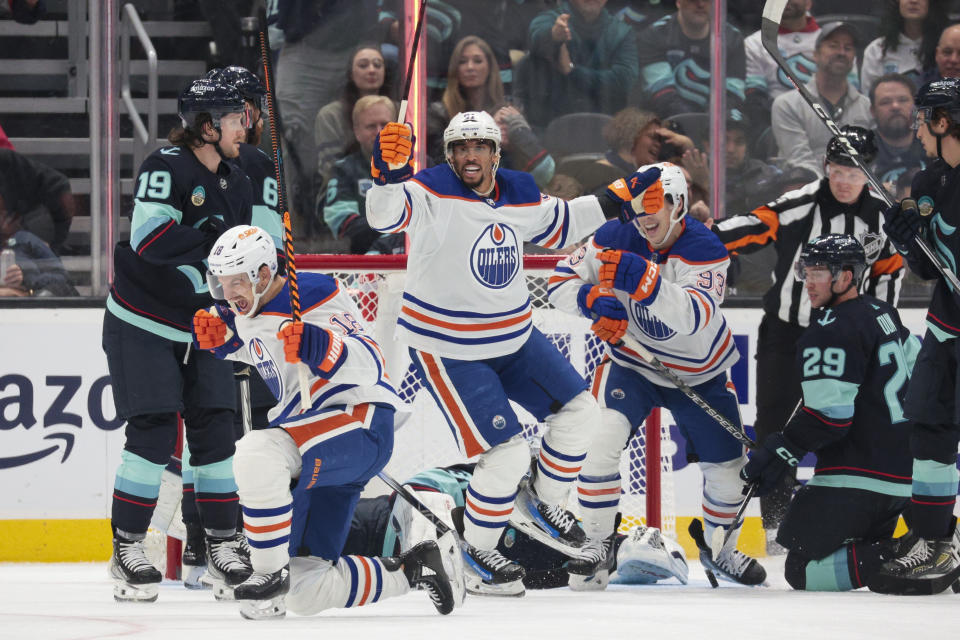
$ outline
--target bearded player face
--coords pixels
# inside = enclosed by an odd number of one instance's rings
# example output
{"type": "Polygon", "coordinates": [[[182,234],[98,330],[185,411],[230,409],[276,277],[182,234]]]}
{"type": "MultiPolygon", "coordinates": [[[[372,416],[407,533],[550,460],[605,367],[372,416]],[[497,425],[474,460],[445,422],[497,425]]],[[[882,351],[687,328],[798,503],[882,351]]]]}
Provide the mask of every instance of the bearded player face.
{"type": "Polygon", "coordinates": [[[499,160],[499,156],[493,153],[493,143],[481,140],[468,140],[456,142],[452,146],[452,153],[454,170],[463,183],[468,187],[482,194],[489,192],[493,185],[493,167],[495,162],[499,160]]]}

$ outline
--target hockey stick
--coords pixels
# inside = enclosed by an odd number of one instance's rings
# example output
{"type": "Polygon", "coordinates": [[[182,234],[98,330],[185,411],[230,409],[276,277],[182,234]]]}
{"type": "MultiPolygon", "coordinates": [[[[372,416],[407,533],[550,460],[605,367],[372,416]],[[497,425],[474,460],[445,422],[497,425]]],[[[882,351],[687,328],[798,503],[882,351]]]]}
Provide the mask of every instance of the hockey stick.
{"type": "MultiPolygon", "coordinates": [[[[753,482],[748,486],[743,500],[735,515],[734,519],[726,530],[718,526],[712,534],[711,547],[714,556],[719,555],[720,551],[726,546],[734,531],[740,527],[743,521],[748,504],[755,494],[758,487],[759,482],[753,482]]],[[[802,396],[784,424],[784,428],[787,426],[803,405],[802,396]]]]}
{"type": "MultiPolygon", "coordinates": [[[[894,202],[881,184],[868,168],[857,151],[802,82],[796,76],[779,51],[777,38],[783,11],[788,0],[766,0],[762,14],[761,35],[762,44],[780,68],[794,84],[802,97],[815,112],[819,118],[844,147],[844,151],[865,174],[871,186],[884,201],[889,208],[894,202]]],[[[933,251],[924,239],[918,236],[914,239],[916,245],[951,286],[954,295],[960,297],[960,280],[933,251]]]]}
{"type": "Polygon", "coordinates": [[[453,530],[438,516],[418,499],[406,488],[384,471],[381,471],[376,475],[409,504],[435,525],[441,536],[451,531],[457,539],[460,540],[459,534],[453,530]]]}
{"type": "MultiPolygon", "coordinates": [[[[261,8],[259,15],[261,29],[259,38],[264,71],[264,76],[270,123],[270,135],[275,167],[278,195],[278,208],[282,213],[284,232],[284,248],[292,318],[293,322],[302,322],[301,310],[290,217],[287,204],[282,146],[279,137],[281,126],[280,115],[276,99],[265,9],[261,8]]],[[[301,411],[307,411],[311,405],[307,364],[301,362],[297,368],[298,372],[301,402],[301,411]]]]}
{"type": "Polygon", "coordinates": [[[241,407],[241,421],[244,435],[252,430],[252,412],[250,390],[250,382],[251,370],[249,365],[235,373],[235,377],[239,382],[240,387],[239,391],[241,407]]]}
{"type": "Polygon", "coordinates": [[[413,72],[425,15],[425,11],[427,0],[421,0],[413,40],[410,58],[408,64],[401,101],[398,113],[397,122],[403,123],[406,113],[408,101],[408,95],[412,81],[413,72]]]}
{"type": "Polygon", "coordinates": [[[675,373],[669,369],[653,355],[638,341],[626,334],[622,338],[622,345],[634,352],[671,382],[692,401],[742,444],[751,449],[756,448],[756,443],[747,436],[741,428],[739,428],[714,409],[704,398],[687,384],[675,373]]]}
{"type": "MultiPolygon", "coordinates": [[[[712,551],[705,541],[702,523],[699,518],[693,518],[688,528],[688,532],[695,543],[702,556],[705,553],[712,561],[712,551]]],[[[705,564],[701,562],[705,573],[712,588],[718,588],[719,584],[714,572],[705,564]]]]}

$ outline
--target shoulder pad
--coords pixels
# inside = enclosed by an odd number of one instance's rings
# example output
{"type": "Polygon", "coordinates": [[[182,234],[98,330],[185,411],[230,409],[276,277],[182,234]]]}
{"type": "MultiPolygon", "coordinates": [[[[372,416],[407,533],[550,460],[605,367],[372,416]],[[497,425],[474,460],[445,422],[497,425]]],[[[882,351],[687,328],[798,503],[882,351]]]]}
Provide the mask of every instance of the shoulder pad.
{"type": "Polygon", "coordinates": [[[540,203],[541,199],[541,193],[539,188],[531,175],[525,172],[503,169],[497,171],[496,180],[501,190],[500,199],[510,204],[540,203]]]}
{"type": "Polygon", "coordinates": [[[429,190],[440,195],[447,195],[466,196],[465,189],[462,183],[450,167],[446,163],[421,170],[414,175],[413,179],[419,182],[429,190]]]}
{"type": "Polygon", "coordinates": [[[699,221],[691,217],[687,217],[685,230],[680,236],[675,244],[670,248],[670,256],[676,256],[687,261],[704,262],[715,262],[727,258],[729,254],[724,244],[716,234],[699,221]]]}
{"type": "Polygon", "coordinates": [[[304,312],[320,304],[328,301],[339,289],[339,281],[331,275],[319,273],[304,273],[299,275],[299,285],[301,301],[301,307],[304,312]]]}

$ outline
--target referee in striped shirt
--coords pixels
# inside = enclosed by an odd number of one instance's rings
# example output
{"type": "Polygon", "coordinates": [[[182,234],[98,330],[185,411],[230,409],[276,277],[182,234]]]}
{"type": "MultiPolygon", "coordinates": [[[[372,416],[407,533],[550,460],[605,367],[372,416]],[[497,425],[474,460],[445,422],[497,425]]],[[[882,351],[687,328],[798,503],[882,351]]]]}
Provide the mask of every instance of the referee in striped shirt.
{"type": "MultiPolygon", "coordinates": [[[[750,253],[772,243],[777,253],[772,286],[763,297],[764,314],[758,332],[756,379],[756,420],[754,425],[758,442],[762,442],[769,434],[781,431],[801,395],[796,358],[796,344],[809,321],[811,309],[809,298],[804,294],[803,283],[796,279],[794,267],[803,246],[812,239],[828,233],[852,234],[864,244],[870,269],[860,291],[895,305],[904,273],[903,261],[882,232],[884,201],[871,192],[865,176],[835,137],[828,143],[825,160],[825,177],[785,194],[772,203],[760,207],[747,214],[730,217],[712,226],[730,252],[750,253]]],[[[795,471],[776,490],[761,499],[761,511],[768,542],[768,553],[792,495],[795,471]]],[[[871,162],[877,151],[873,132],[861,127],[848,126],[843,128],[845,135],[866,163],[871,162]]]]}

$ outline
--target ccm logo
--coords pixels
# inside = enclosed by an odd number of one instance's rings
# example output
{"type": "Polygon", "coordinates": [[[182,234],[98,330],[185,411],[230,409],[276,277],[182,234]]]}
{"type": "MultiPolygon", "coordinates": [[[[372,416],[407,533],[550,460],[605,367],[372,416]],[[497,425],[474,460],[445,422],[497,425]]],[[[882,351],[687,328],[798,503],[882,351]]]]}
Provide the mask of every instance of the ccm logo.
{"type": "Polygon", "coordinates": [[[659,268],[657,264],[650,263],[642,279],[638,290],[645,296],[649,295],[652,291],[657,281],[659,268]]]}

